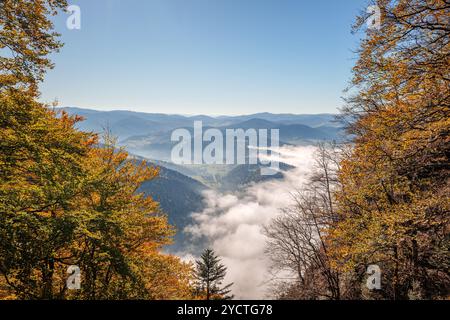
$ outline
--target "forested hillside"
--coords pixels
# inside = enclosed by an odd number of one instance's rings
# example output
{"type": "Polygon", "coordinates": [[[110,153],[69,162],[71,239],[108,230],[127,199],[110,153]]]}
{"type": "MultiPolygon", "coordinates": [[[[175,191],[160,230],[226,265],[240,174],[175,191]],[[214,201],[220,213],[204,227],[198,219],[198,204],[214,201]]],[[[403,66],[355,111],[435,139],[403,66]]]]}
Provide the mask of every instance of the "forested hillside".
{"type": "MultiPolygon", "coordinates": [[[[450,7],[447,1],[396,1],[382,0],[374,2],[381,8],[382,23],[379,30],[370,28],[360,46],[359,57],[353,71],[354,75],[343,114],[349,120],[348,131],[354,138],[351,144],[344,146],[333,145],[322,147],[317,157],[317,169],[308,186],[297,194],[295,205],[286,209],[284,213],[267,226],[269,253],[276,270],[290,270],[298,281],[278,283],[279,298],[296,299],[314,299],[318,298],[339,299],[448,299],[450,290],[449,222],[450,86],[450,7]],[[369,290],[365,283],[368,268],[372,265],[381,273],[382,284],[375,290],[369,290]]],[[[356,29],[362,28],[369,17],[365,14],[357,19],[356,29]]]]}
{"type": "Polygon", "coordinates": [[[49,58],[63,46],[50,18],[67,8],[66,0],[2,0],[0,4],[0,300],[160,300],[229,299],[242,287],[227,278],[227,268],[212,249],[219,248],[233,276],[255,291],[269,288],[268,297],[285,300],[365,300],[369,299],[394,300],[450,299],[450,18],[449,0],[375,0],[370,2],[380,11],[379,27],[370,27],[371,14],[364,11],[356,20],[354,31],[361,38],[350,85],[345,92],[345,104],[336,120],[332,114],[308,115],[262,113],[236,116],[192,116],[122,111],[99,111],[77,108],[61,108],[41,102],[40,87],[47,72],[55,66],[49,58]],[[290,164],[281,161],[278,172],[272,176],[262,176],[260,165],[246,164],[182,166],[167,162],[172,148],[171,131],[177,128],[186,128],[192,133],[194,121],[203,121],[204,126],[222,133],[229,129],[280,129],[280,144],[289,158],[302,158],[303,162],[290,164]],[[265,266],[263,285],[245,277],[265,266]],[[204,250],[204,254],[194,263],[181,259],[204,250]],[[67,276],[74,276],[82,285],[72,288],[67,276]],[[199,241],[194,244],[183,232],[185,228],[199,241]],[[184,249],[195,244],[195,252],[184,249]],[[288,154],[302,149],[302,154],[288,154]]]}
{"type": "Polygon", "coordinates": [[[82,119],[51,111],[46,105],[38,102],[38,85],[47,70],[53,66],[47,55],[61,47],[48,16],[67,6],[65,0],[33,1],[20,0],[0,2],[0,49],[1,53],[0,98],[0,298],[7,299],[175,299],[192,297],[191,281],[192,277],[191,266],[182,262],[176,257],[162,254],[162,247],[172,242],[173,230],[156,202],[137,192],[142,182],[157,178],[158,171],[142,162],[127,161],[127,153],[116,148],[112,139],[106,136],[100,146],[97,135],[78,131],[74,126],[82,119]],[[69,290],[65,279],[70,266],[83,270],[83,285],[77,290],[69,290]]]}

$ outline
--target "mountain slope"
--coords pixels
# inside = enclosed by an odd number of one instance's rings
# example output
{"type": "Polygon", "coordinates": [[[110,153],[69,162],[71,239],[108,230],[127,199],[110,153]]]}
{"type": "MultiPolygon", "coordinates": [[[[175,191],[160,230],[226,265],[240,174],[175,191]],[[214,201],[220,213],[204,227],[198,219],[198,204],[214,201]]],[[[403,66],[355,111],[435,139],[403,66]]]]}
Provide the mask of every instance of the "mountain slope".
{"type": "Polygon", "coordinates": [[[182,232],[185,226],[192,222],[189,214],[203,210],[203,197],[202,192],[208,188],[200,182],[175,171],[150,162],[149,165],[160,167],[160,175],[155,179],[143,183],[137,192],[143,192],[147,195],[152,197],[155,201],[159,202],[162,210],[168,215],[169,223],[175,226],[177,230],[175,238],[175,242],[171,249],[177,249],[181,248],[186,237],[182,232]]]}

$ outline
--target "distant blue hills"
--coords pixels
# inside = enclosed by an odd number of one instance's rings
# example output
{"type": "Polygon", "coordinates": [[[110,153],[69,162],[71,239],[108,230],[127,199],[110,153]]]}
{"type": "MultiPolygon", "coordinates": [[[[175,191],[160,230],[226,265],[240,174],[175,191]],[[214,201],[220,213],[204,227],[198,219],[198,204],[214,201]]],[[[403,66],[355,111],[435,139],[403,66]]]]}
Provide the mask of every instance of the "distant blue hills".
{"type": "Polygon", "coordinates": [[[147,113],[127,111],[99,111],[87,109],[69,107],[64,109],[68,114],[82,116],[85,120],[76,124],[80,130],[101,133],[107,130],[117,137],[120,145],[125,147],[137,160],[147,159],[149,165],[160,167],[160,178],[142,183],[140,190],[159,202],[164,212],[168,214],[169,220],[178,230],[175,243],[169,250],[181,250],[192,243],[183,231],[184,227],[192,223],[191,213],[203,210],[203,190],[214,189],[224,192],[235,192],[249,185],[272,179],[282,179],[293,167],[280,162],[280,172],[273,176],[261,176],[260,165],[218,165],[180,166],[170,162],[170,154],[174,143],[170,141],[172,130],[179,128],[185,128],[193,132],[194,121],[202,121],[204,129],[211,128],[216,128],[223,132],[227,129],[280,129],[280,144],[303,145],[311,145],[320,141],[339,140],[343,135],[343,130],[333,114],[304,115],[260,113],[250,115],[213,117],[205,115],[189,116],[158,113],[147,113]]]}
{"type": "Polygon", "coordinates": [[[214,117],[205,115],[189,116],[158,113],[148,113],[128,111],[101,111],[71,107],[61,108],[72,115],[80,115],[86,119],[78,125],[79,129],[86,131],[101,132],[108,129],[122,141],[133,137],[151,135],[156,133],[160,134],[178,128],[189,128],[193,126],[194,121],[203,121],[203,127],[228,128],[242,128],[269,129],[276,128],[280,129],[281,140],[288,142],[292,140],[310,139],[321,140],[334,139],[341,130],[341,125],[336,120],[334,114],[319,114],[313,115],[260,113],[248,115],[230,116],[220,116],[214,117]]]}

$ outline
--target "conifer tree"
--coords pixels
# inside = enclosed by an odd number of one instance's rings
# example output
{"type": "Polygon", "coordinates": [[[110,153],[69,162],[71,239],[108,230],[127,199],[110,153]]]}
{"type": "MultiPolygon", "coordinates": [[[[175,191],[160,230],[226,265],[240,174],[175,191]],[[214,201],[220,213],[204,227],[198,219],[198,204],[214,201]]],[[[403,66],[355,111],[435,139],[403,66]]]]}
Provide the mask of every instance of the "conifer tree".
{"type": "Polygon", "coordinates": [[[206,249],[202,254],[200,259],[196,261],[196,272],[195,276],[197,280],[197,290],[206,300],[221,299],[227,300],[234,298],[228,294],[231,292],[230,287],[234,284],[231,283],[222,287],[222,282],[226,275],[227,268],[221,262],[220,258],[210,249],[206,249]]]}

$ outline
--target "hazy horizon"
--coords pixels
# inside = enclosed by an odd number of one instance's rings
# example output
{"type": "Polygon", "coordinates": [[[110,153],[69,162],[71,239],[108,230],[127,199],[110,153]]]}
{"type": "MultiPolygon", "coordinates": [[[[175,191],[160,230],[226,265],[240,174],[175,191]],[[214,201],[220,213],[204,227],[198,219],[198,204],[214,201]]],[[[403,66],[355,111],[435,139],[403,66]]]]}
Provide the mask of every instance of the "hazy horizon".
{"type": "Polygon", "coordinates": [[[331,115],[335,115],[339,114],[339,109],[334,112],[306,113],[274,112],[266,111],[251,113],[220,114],[206,113],[179,113],[143,111],[134,110],[125,108],[113,108],[107,109],[92,107],[66,106],[61,106],[59,105],[55,108],[62,109],[76,109],[93,111],[100,112],[131,112],[135,113],[156,114],[161,114],[177,116],[195,117],[196,116],[206,116],[214,118],[225,117],[230,117],[249,116],[261,114],[286,115],[299,115],[310,116],[331,115]]]}

